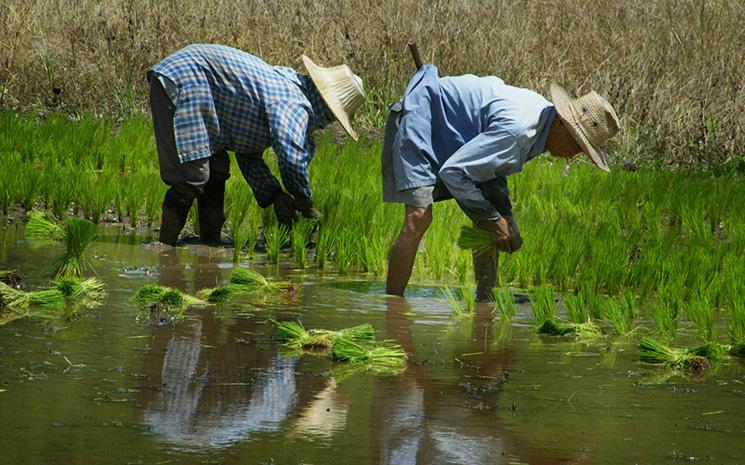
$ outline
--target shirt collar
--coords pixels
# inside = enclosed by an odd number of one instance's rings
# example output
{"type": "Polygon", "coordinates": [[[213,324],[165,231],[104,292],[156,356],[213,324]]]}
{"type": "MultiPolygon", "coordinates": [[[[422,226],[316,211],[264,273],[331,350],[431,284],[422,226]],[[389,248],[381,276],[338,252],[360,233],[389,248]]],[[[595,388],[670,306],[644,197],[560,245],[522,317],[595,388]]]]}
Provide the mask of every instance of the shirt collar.
{"type": "Polygon", "coordinates": [[[275,66],[274,71],[297,85],[308,100],[311,106],[312,112],[310,116],[309,127],[312,129],[320,129],[336,120],[323,99],[315,84],[309,76],[300,74],[292,68],[281,66],[275,66]]]}
{"type": "Polygon", "coordinates": [[[552,105],[548,105],[541,113],[538,124],[539,135],[528,153],[527,160],[529,160],[545,152],[545,148],[548,136],[552,127],[554,119],[557,115],[556,108],[552,105]]]}

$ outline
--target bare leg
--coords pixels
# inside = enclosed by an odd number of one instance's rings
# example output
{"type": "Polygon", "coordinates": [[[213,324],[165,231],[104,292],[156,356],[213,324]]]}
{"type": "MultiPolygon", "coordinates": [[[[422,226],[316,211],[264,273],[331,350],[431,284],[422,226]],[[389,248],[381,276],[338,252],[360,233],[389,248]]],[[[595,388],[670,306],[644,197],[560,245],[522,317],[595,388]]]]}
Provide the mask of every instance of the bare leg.
{"type": "Polygon", "coordinates": [[[394,295],[403,295],[411,275],[417,250],[421,239],[432,221],[432,207],[423,208],[406,205],[404,224],[390,253],[386,289],[386,293],[394,295]]]}
{"type": "Polygon", "coordinates": [[[474,273],[477,284],[476,297],[477,301],[493,301],[492,290],[496,285],[496,281],[498,269],[498,263],[499,253],[496,249],[483,251],[474,251],[473,254],[474,273]]]}

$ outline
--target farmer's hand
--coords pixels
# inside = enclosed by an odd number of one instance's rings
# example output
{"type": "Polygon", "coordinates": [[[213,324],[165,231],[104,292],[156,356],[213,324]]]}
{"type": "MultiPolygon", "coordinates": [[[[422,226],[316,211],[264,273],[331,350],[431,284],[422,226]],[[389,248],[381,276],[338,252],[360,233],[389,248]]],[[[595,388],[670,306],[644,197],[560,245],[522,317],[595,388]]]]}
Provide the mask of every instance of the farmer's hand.
{"type": "Polygon", "coordinates": [[[511,216],[506,216],[507,221],[509,225],[509,231],[511,239],[510,244],[513,252],[514,252],[520,249],[523,243],[518,226],[513,217],[511,216]]]}
{"type": "Polygon", "coordinates": [[[294,202],[294,208],[302,214],[306,218],[318,220],[320,221],[323,217],[323,216],[319,211],[314,208],[312,198],[308,198],[304,199],[300,198],[296,198],[294,202]]]}
{"type": "Polygon", "coordinates": [[[512,238],[510,232],[510,223],[505,217],[501,217],[494,221],[490,221],[482,224],[480,226],[491,234],[492,241],[498,250],[510,253],[513,251],[512,244],[512,238]]]}
{"type": "Polygon", "coordinates": [[[279,223],[291,229],[293,221],[295,221],[296,217],[293,198],[288,194],[282,191],[275,199],[273,203],[275,214],[279,223]]]}

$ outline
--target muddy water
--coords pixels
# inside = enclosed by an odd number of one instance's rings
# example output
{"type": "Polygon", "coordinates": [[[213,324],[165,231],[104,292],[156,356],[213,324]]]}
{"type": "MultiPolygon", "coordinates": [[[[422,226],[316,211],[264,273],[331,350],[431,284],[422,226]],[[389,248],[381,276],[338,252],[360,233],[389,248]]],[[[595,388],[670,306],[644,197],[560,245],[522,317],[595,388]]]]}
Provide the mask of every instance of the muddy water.
{"type": "MultiPolygon", "coordinates": [[[[259,265],[259,271],[301,283],[301,291],[294,297],[253,298],[219,308],[191,308],[184,321],[176,323],[138,317],[138,310],[129,300],[140,285],[156,282],[191,291],[226,281],[232,265],[227,253],[193,246],[162,256],[138,244],[141,239],[109,230],[95,246],[93,264],[109,290],[104,305],[72,321],[44,323],[22,319],[0,328],[0,463],[54,463],[407,464],[662,464],[694,461],[722,464],[745,464],[745,368],[732,360],[700,380],[668,375],[638,364],[636,344],[612,339],[589,345],[563,340],[538,338],[531,330],[528,307],[521,307],[521,317],[509,326],[491,320],[489,306],[480,306],[474,318],[455,321],[433,287],[415,287],[407,300],[385,297],[381,281],[259,265]],[[403,375],[390,378],[359,374],[336,379],[338,367],[323,356],[289,354],[273,341],[271,320],[300,319],[306,327],[338,328],[370,321],[382,337],[397,340],[413,358],[403,375]]],[[[0,267],[20,269],[28,286],[45,283],[38,270],[57,252],[53,247],[32,248],[12,226],[0,234],[0,267]]]]}

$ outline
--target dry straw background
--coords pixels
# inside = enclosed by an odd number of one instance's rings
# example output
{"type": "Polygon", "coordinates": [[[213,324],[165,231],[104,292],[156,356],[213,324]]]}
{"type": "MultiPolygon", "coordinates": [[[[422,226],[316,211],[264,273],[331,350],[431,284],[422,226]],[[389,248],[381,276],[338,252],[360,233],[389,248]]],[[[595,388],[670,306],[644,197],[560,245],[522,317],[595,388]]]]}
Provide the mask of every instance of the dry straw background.
{"type": "Polygon", "coordinates": [[[0,6],[0,109],[60,110],[72,114],[87,112],[119,117],[147,109],[144,74],[149,66],[188,43],[221,43],[245,50],[273,63],[302,68],[300,53],[306,53],[325,66],[344,61],[364,78],[371,95],[362,121],[369,126],[381,126],[388,102],[401,92],[414,68],[405,44],[411,39],[418,41],[424,60],[438,65],[442,75],[468,73],[497,75],[514,85],[532,88],[546,95],[552,79],[581,94],[595,88],[615,105],[626,129],[611,148],[616,160],[660,162],[666,166],[714,167],[744,154],[745,138],[745,2],[739,0],[683,1],[621,0],[613,1],[507,0],[495,1],[461,0],[440,1],[404,0],[355,1],[279,0],[180,0],[4,0],[0,6]]]}

